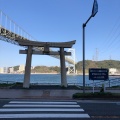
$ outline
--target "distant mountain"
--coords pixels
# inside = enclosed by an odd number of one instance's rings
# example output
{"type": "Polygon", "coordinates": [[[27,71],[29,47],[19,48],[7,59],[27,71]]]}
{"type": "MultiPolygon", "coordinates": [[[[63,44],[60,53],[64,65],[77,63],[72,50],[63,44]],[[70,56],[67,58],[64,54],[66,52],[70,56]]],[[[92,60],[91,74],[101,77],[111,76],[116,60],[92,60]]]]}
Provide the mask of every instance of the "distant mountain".
{"type": "MultiPolygon", "coordinates": [[[[115,68],[120,69],[120,61],[115,60],[111,60],[97,61],[98,62],[90,60],[86,60],[85,62],[85,66],[86,72],[87,72],[89,68],[115,68]]],[[[76,65],[76,70],[77,70],[81,72],[82,72],[82,61],[79,61],[76,65]]]]}
{"type": "Polygon", "coordinates": [[[35,68],[31,70],[31,73],[59,73],[60,71],[60,67],[56,66],[51,67],[43,66],[35,66],[37,67],[33,67],[35,68]]]}
{"type": "MultiPolygon", "coordinates": [[[[120,61],[115,60],[111,60],[97,61],[98,62],[90,60],[86,60],[85,63],[85,68],[87,73],[88,71],[88,69],[91,68],[118,68],[116,69],[120,70],[120,61]]],[[[56,66],[50,66],[52,67],[44,66],[35,66],[31,71],[31,73],[60,73],[60,67],[56,66]]],[[[79,72],[77,73],[82,72],[82,61],[79,61],[76,65],[76,70],[79,72]]],[[[19,69],[19,66],[14,66],[14,69],[15,71],[19,69]]]]}

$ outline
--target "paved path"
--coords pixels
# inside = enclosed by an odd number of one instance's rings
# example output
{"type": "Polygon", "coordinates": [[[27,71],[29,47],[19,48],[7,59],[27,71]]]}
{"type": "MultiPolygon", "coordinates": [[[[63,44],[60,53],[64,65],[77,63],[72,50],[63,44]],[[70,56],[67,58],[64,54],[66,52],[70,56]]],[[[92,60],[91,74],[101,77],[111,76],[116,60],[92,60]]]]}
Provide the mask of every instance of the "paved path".
{"type": "MultiPolygon", "coordinates": [[[[39,99],[72,99],[72,95],[75,93],[80,92],[82,93],[83,92],[82,90],[68,89],[69,90],[60,89],[56,90],[58,89],[39,89],[41,90],[35,89],[37,90],[33,89],[0,89],[0,99],[34,99],[32,98],[39,99]]],[[[120,93],[120,90],[111,90],[111,91],[109,90],[108,92],[120,93]]],[[[86,90],[86,92],[92,92],[92,90],[86,90]]],[[[96,90],[97,92],[100,90],[96,90]]]]}
{"type": "Polygon", "coordinates": [[[50,98],[48,99],[72,99],[72,95],[77,92],[79,92],[79,90],[31,90],[27,89],[29,90],[23,89],[0,89],[0,98],[5,98],[12,99],[16,98],[14,99],[19,98],[17,99],[24,98],[32,98],[30,99],[37,98],[35,99],[39,98],[44,99],[50,98]]]}

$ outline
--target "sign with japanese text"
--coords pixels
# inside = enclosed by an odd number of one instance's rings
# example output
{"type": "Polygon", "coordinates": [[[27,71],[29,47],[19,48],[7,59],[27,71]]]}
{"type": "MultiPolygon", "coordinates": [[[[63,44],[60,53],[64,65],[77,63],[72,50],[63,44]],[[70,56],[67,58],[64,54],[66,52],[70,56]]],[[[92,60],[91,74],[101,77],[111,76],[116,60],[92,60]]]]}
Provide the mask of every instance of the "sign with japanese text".
{"type": "Polygon", "coordinates": [[[90,68],[89,71],[89,80],[108,80],[109,78],[109,70],[104,68],[90,68]]]}

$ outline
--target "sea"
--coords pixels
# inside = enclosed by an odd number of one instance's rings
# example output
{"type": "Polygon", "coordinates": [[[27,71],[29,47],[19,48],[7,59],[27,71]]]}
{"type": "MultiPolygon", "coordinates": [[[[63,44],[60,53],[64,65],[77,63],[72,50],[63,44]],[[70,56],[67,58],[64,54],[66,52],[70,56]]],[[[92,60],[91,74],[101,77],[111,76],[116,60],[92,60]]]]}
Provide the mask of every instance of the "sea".
{"type": "MultiPolygon", "coordinates": [[[[30,83],[39,84],[60,84],[61,82],[61,75],[59,74],[31,74],[30,79],[30,83]]],[[[0,82],[23,82],[24,78],[24,74],[0,74],[0,82]]],[[[67,75],[67,83],[70,84],[82,84],[82,75],[67,75]]],[[[86,83],[90,83],[90,82],[88,78],[88,76],[86,76],[86,83]]]]}
{"type": "MultiPolygon", "coordinates": [[[[30,83],[33,84],[45,84],[52,85],[57,84],[57,85],[61,83],[61,75],[59,74],[31,74],[30,79],[30,83]]],[[[24,74],[0,74],[0,83],[6,83],[19,82],[23,82],[24,78],[24,74]]],[[[83,76],[81,75],[67,75],[67,83],[73,85],[82,85],[83,83],[83,76]]],[[[85,77],[85,84],[89,85],[90,84],[94,82],[91,80],[89,80],[89,76],[87,74],[85,77]]],[[[98,82],[97,80],[96,82],[98,82]]]]}

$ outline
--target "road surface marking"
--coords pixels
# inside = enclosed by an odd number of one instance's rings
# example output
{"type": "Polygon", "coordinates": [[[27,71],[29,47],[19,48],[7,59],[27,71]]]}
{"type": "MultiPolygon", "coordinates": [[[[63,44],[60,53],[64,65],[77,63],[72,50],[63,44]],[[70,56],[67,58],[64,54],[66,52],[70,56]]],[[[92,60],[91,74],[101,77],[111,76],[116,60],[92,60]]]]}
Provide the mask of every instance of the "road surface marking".
{"type": "Polygon", "coordinates": [[[57,109],[55,108],[30,108],[32,109],[28,108],[19,108],[15,109],[0,109],[0,112],[12,112],[25,111],[61,111],[59,112],[63,111],[67,112],[66,111],[70,112],[71,111],[73,112],[80,111],[78,112],[83,111],[85,110],[81,109],[72,109],[68,108],[70,109],[62,108],[57,109]]]}
{"type": "Polygon", "coordinates": [[[0,118],[89,118],[91,117],[87,114],[0,114],[0,118]]]}
{"type": "Polygon", "coordinates": [[[19,105],[13,104],[14,105],[10,104],[6,104],[8,105],[4,105],[3,107],[65,107],[63,108],[70,107],[81,107],[78,105],[25,105],[27,104],[23,105],[17,104],[19,105]]]}
{"type": "Polygon", "coordinates": [[[75,102],[35,102],[23,101],[11,101],[8,103],[19,103],[20,104],[22,103],[25,104],[23,103],[28,104],[78,104],[75,102]]]}
{"type": "Polygon", "coordinates": [[[10,103],[4,105],[0,110],[0,119],[3,118],[22,118],[20,119],[25,118],[49,118],[47,119],[52,118],[73,118],[71,119],[78,118],[78,119],[81,118],[90,118],[90,117],[87,113],[83,113],[85,112],[84,109],[81,108],[80,105],[77,104],[77,102],[68,102],[70,101],[66,102],[42,102],[36,101],[38,102],[32,101],[13,101],[9,102],[10,103]]]}

